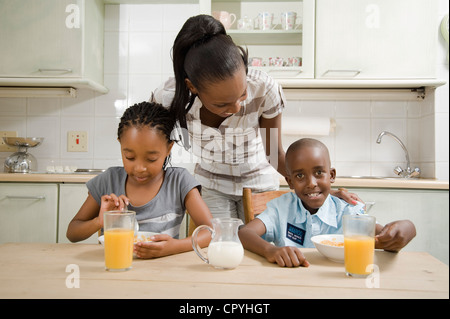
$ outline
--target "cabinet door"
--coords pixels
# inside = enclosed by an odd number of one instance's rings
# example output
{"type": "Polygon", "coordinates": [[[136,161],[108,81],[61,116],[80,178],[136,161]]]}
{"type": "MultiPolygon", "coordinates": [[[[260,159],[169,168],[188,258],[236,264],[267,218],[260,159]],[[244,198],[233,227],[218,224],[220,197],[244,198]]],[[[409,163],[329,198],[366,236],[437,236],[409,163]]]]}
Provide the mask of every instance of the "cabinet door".
{"type": "MultiPolygon", "coordinates": [[[[59,210],[58,233],[58,243],[70,243],[66,236],[67,228],[70,222],[84,203],[88,195],[87,187],[83,184],[60,184],[59,195],[59,210]]],[[[98,236],[96,232],[89,238],[85,240],[79,243],[98,243],[98,236]]]]}
{"type": "Polygon", "coordinates": [[[58,188],[56,184],[8,183],[0,183],[0,243],[13,242],[35,242],[56,243],[58,188]]]}
{"type": "Polygon", "coordinates": [[[449,260],[449,194],[448,190],[429,190],[407,189],[370,189],[354,188],[350,190],[357,194],[360,198],[366,202],[373,202],[374,204],[368,213],[376,217],[378,223],[384,225],[395,220],[409,219],[415,224],[417,236],[402,250],[411,251],[425,251],[448,264],[449,260]]]}
{"type": "Polygon", "coordinates": [[[1,47],[0,72],[0,77],[53,77],[57,76],[66,77],[80,76],[81,72],[82,41],[82,30],[81,26],[83,7],[83,0],[0,0],[0,43],[1,47]]]}
{"type": "Polygon", "coordinates": [[[437,1],[405,0],[386,1],[382,0],[316,0],[316,78],[326,79],[333,78],[355,78],[367,79],[390,78],[435,78],[435,61],[437,41],[436,21],[437,17],[437,1]]]}

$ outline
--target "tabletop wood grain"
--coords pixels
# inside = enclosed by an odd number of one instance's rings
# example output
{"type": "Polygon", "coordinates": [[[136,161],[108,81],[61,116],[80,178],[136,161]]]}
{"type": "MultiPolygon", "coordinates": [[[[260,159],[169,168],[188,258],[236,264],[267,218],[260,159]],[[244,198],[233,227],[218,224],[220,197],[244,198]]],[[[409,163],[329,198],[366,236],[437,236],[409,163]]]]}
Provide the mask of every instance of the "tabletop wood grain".
{"type": "Polygon", "coordinates": [[[330,261],[314,249],[302,249],[311,266],[307,268],[283,268],[268,262],[263,258],[247,251],[240,266],[232,270],[219,270],[202,262],[194,252],[190,252],[151,260],[135,259],[131,270],[124,272],[113,272],[105,271],[103,246],[94,244],[61,244],[10,243],[0,245],[0,298],[160,298],[204,299],[225,298],[267,299],[314,298],[449,298],[449,267],[425,252],[401,252],[396,254],[382,251],[375,251],[375,263],[380,269],[368,279],[347,277],[344,272],[344,265],[330,261]]]}

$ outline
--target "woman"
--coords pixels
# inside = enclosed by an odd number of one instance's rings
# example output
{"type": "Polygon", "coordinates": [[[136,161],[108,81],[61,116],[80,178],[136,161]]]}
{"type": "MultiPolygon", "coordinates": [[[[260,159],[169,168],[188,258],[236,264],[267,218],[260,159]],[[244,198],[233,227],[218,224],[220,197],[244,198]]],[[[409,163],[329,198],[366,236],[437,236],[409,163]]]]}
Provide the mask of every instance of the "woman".
{"type": "MultiPolygon", "coordinates": [[[[286,177],[284,154],[281,141],[281,114],[285,104],[285,98],[281,87],[266,73],[256,70],[247,71],[248,55],[244,49],[236,45],[227,34],[221,22],[208,15],[199,15],[190,18],[186,21],[175,40],[173,48],[173,61],[175,78],[171,78],[153,93],[152,100],[160,103],[169,108],[179,125],[179,132],[185,148],[190,150],[200,159],[195,168],[195,177],[202,185],[202,196],[214,217],[237,217],[244,220],[242,201],[242,190],[244,186],[252,188],[256,192],[277,189],[279,185],[279,178],[274,170],[286,177]]],[[[351,201],[349,194],[337,191],[335,195],[351,201]]]]}

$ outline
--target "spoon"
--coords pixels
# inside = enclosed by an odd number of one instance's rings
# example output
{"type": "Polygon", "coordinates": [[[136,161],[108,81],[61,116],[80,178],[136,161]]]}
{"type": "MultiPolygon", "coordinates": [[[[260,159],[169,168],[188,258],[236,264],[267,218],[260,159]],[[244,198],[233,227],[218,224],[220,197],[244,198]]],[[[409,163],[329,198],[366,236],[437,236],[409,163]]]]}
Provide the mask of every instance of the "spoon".
{"type": "Polygon", "coordinates": [[[139,231],[139,225],[137,219],[134,224],[134,235],[137,236],[139,231]]]}

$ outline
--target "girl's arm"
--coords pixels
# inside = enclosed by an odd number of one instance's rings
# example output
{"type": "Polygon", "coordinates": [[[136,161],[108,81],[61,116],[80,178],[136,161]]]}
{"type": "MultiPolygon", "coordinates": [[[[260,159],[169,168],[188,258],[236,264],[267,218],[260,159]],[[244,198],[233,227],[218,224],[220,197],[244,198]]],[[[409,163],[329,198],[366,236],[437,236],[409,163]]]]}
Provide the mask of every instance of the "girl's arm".
{"type": "Polygon", "coordinates": [[[73,242],[77,242],[88,238],[103,227],[103,212],[111,210],[123,210],[129,203],[128,198],[124,195],[116,196],[115,194],[105,195],[101,196],[101,204],[100,208],[92,195],[88,194],[88,197],[78,212],[69,224],[66,235],[69,240],[73,242]]]}
{"type": "MultiPolygon", "coordinates": [[[[135,245],[135,251],[137,256],[141,258],[153,258],[165,256],[193,250],[191,240],[191,236],[183,239],[175,239],[166,234],[159,234],[151,237],[152,242],[140,242],[135,245]]],[[[203,200],[197,188],[193,188],[185,197],[185,206],[190,216],[196,225],[207,225],[212,227],[211,221],[212,217],[209,209],[203,200]]],[[[208,245],[211,238],[208,230],[203,230],[197,235],[197,240],[201,248],[208,245]]]]}
{"type": "MultiPolygon", "coordinates": [[[[265,129],[266,144],[265,145],[266,156],[269,156],[269,160],[271,165],[283,176],[287,176],[285,165],[285,153],[283,149],[282,144],[281,122],[282,114],[280,114],[275,117],[270,119],[260,117],[260,128],[265,129]],[[275,154],[271,154],[272,150],[277,152],[275,154]],[[273,162],[276,160],[278,162],[273,162]]],[[[264,130],[262,130],[262,134],[264,134],[264,130]]]]}
{"type": "Polygon", "coordinates": [[[74,217],[69,224],[66,234],[67,238],[72,242],[77,242],[88,238],[97,231],[102,228],[103,222],[102,218],[99,214],[100,207],[92,196],[89,193],[88,196],[84,203],[78,212],[74,217]]]}

